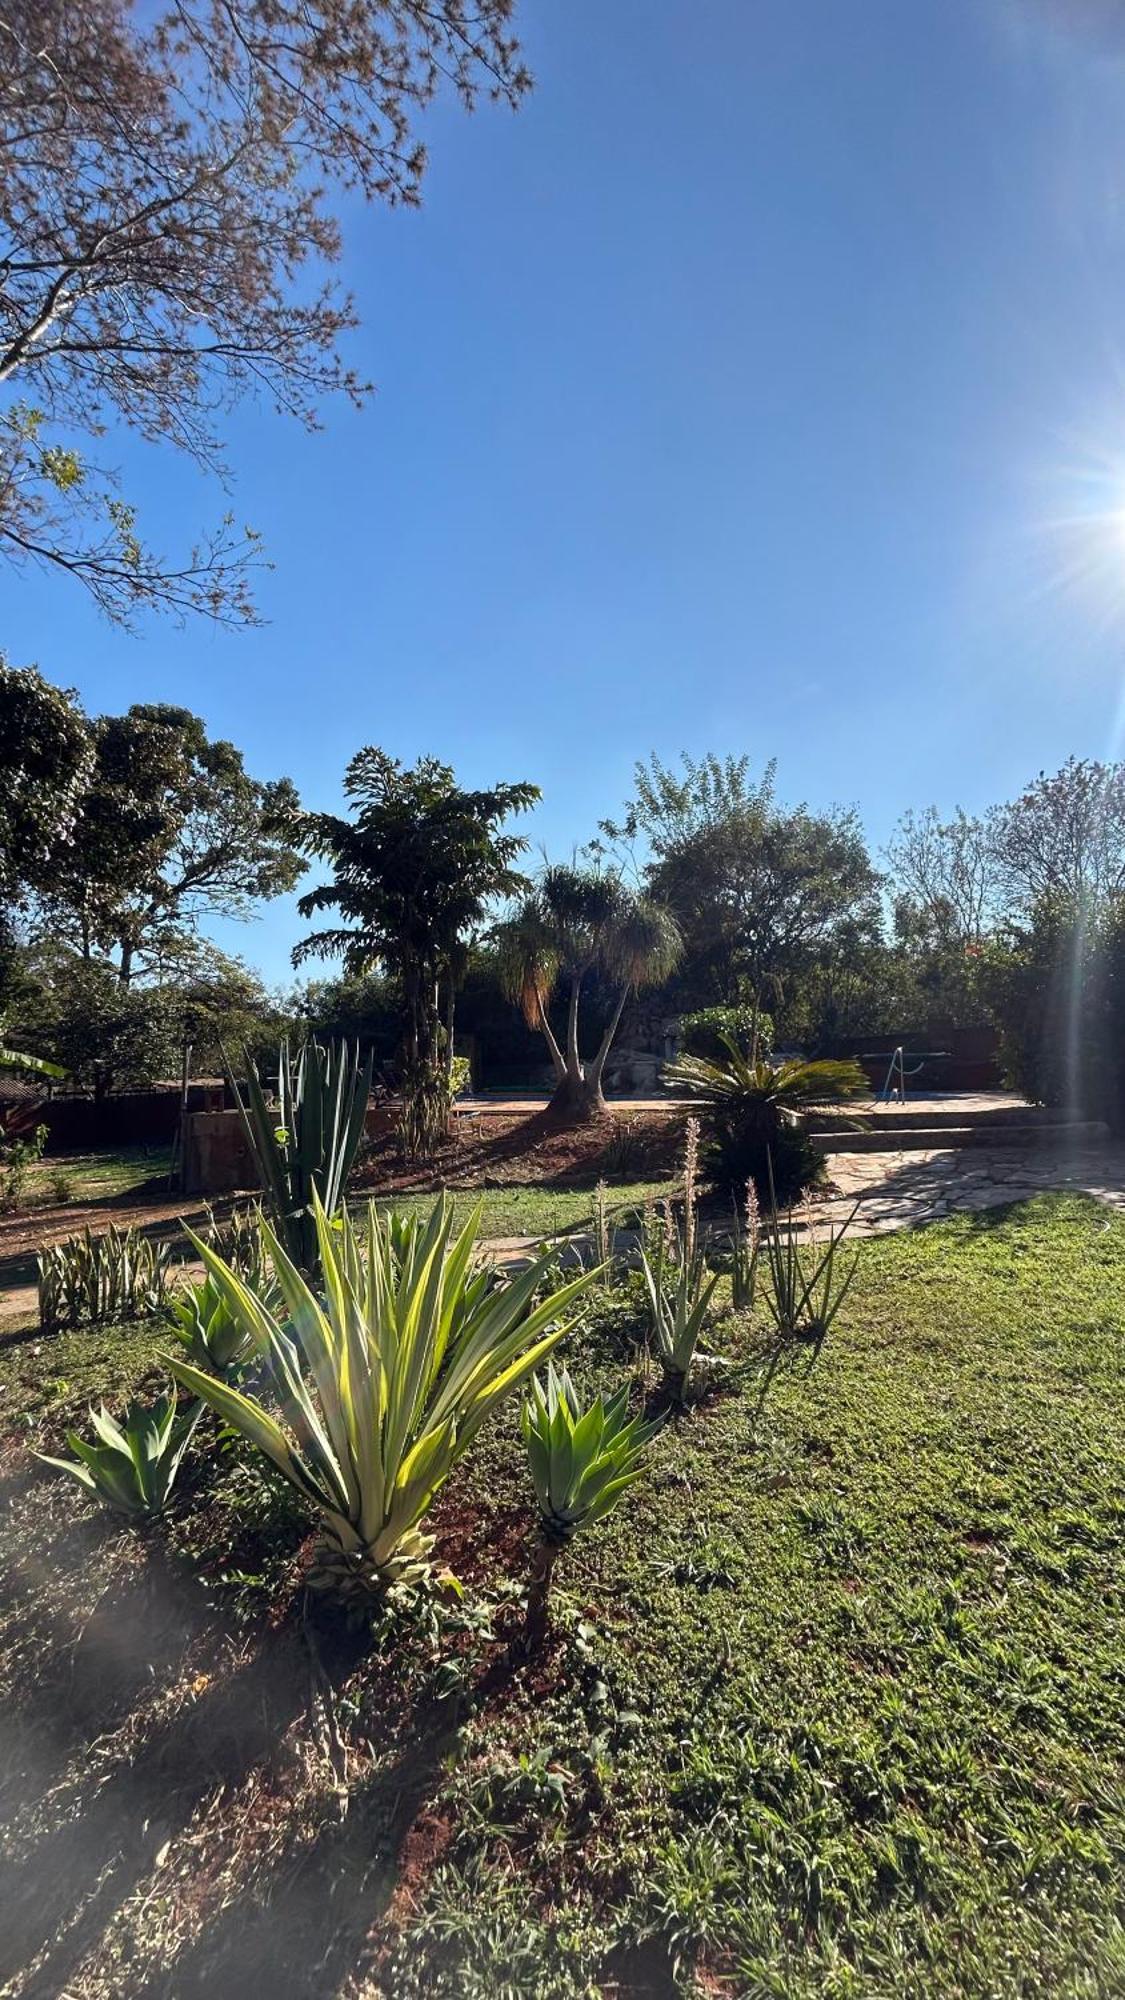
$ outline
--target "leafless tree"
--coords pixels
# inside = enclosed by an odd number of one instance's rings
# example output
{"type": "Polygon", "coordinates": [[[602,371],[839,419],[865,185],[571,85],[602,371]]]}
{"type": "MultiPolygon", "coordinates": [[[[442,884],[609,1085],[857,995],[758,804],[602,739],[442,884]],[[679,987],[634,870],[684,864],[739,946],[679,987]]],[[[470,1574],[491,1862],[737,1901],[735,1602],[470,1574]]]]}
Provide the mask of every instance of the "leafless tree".
{"type": "Polygon", "coordinates": [[[133,507],[89,452],[110,424],[121,421],[147,441],[171,444],[208,473],[226,475],[221,420],[245,395],[257,392],[310,429],[322,397],[341,393],[358,403],[370,387],[342,362],[339,341],[356,322],[353,302],[331,279],[342,241],[330,194],[355,188],[371,199],[415,204],[427,160],[413,128],[418,114],[445,82],[470,109],[483,93],[516,105],[530,83],[511,30],[514,0],[182,0],[148,14],[121,0],[0,0],[0,386],[0,548],[15,563],[37,563],[80,579],[109,617],[126,624],[146,604],[236,624],[254,617],[248,574],[261,559],[257,537],[228,516],[189,551],[169,561],[143,542],[133,507]]]}

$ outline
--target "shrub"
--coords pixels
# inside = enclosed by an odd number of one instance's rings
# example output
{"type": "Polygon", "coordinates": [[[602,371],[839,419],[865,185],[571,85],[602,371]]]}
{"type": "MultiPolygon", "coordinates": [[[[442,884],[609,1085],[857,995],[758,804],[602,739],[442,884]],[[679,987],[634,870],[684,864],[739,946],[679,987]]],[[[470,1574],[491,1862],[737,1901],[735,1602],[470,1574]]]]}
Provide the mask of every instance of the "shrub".
{"type": "Polygon", "coordinates": [[[769,1056],[774,1046],[774,1022],[772,1016],[749,1005],[713,1006],[682,1015],[679,1022],[680,1053],[721,1062],[731,1044],[747,1053],[756,1052],[759,1057],[769,1056]]]}
{"type": "Polygon", "coordinates": [[[134,1227],[122,1232],[112,1225],[104,1234],[94,1237],[88,1227],[82,1235],[45,1248],[38,1256],[38,1297],[40,1326],[43,1332],[139,1317],[159,1311],[165,1302],[171,1259],[171,1244],[147,1239],[134,1227]]]}
{"type": "Polygon", "coordinates": [[[183,1360],[172,1361],[172,1373],[272,1462],[318,1518],[324,1534],[312,1581],[353,1595],[376,1594],[395,1582],[418,1582],[427,1574],[432,1541],[419,1527],[434,1499],[487,1417],[554,1348],[567,1329],[562,1315],[592,1281],[589,1273],[537,1299],[545,1259],[538,1260],[510,1283],[498,1288],[473,1263],[480,1225],[479,1207],[456,1238],[452,1237],[453,1204],[441,1198],[424,1227],[381,1215],[371,1203],[361,1230],[346,1212],[330,1219],[313,1196],[324,1296],[315,1294],[270,1230],[265,1231],[275,1273],[288,1313],[287,1326],[200,1240],[193,1238],[235,1321],[266,1358],[281,1399],[287,1430],[261,1402],[183,1360]]]}
{"type": "Polygon", "coordinates": [[[67,1433],[67,1442],[75,1457],[69,1460],[36,1453],[44,1464],[75,1479],[86,1490],[117,1510],[133,1518],[155,1518],[165,1509],[185,1451],[204,1408],[199,1401],[178,1413],[174,1395],[159,1398],[151,1407],[131,1401],[120,1426],[103,1407],[89,1412],[97,1442],[90,1443],[75,1432],[67,1433]]]}

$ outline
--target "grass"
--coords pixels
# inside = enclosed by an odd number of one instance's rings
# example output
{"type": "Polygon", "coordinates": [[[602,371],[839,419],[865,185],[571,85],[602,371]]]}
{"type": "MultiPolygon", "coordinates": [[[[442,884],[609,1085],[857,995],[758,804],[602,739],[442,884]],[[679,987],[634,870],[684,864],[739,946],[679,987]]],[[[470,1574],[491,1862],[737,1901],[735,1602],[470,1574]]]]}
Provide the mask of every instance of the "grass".
{"type": "MultiPolygon", "coordinates": [[[[0,1610],[0,1690],[9,1720],[0,1772],[3,1991],[188,1996],[265,1978],[274,1994],[560,1996],[670,1994],[944,2000],[1116,1995],[1125,1990],[1125,1645],[1122,1542],[1125,1512],[1125,1220],[1080,1197],[1052,1197],[862,1244],[857,1281],[824,1347],[770,1349],[765,1323],[729,1316],[707,1343],[746,1365],[653,1446],[650,1476],[559,1565],[569,1598],[555,1655],[534,1673],[504,1665],[505,1587],[524,1576],[529,1511],[511,1412],[485,1435],[438,1518],[443,1550],[468,1580],[458,1630],[444,1632],[439,1679],[424,1636],[402,1632],[325,1666],[292,1597],[303,1527],[268,1481],[221,1451],[182,1515],[149,1544],[95,1516],[58,1484],[28,1480],[21,1441],[9,1467],[6,1587],[0,1610]]],[[[1,1410],[52,1442],[72,1400],[146,1375],[157,1343],[150,1326],[0,1347],[1,1410]]],[[[631,1368],[629,1299],[608,1294],[570,1361],[585,1381],[612,1382],[631,1368]]]]}
{"type": "MultiPolygon", "coordinates": [[[[561,1189],[538,1185],[510,1185],[505,1187],[453,1191],[455,1219],[463,1223],[479,1199],[482,1204],[482,1231],[487,1238],[525,1236],[538,1239],[588,1228],[593,1220],[593,1188],[561,1189]]],[[[611,1218],[616,1218],[622,1226],[642,1208],[646,1198],[658,1199],[672,1191],[670,1182],[634,1182],[609,1186],[607,1198],[611,1218]]],[[[433,1207],[434,1194],[398,1194],[378,1202],[381,1207],[391,1206],[403,1212],[428,1214],[433,1207]]]]}
{"type": "Polygon", "coordinates": [[[80,1200],[115,1197],[129,1193],[155,1179],[166,1182],[171,1160],[170,1147],[136,1145],[113,1150],[49,1155],[28,1171],[28,1191],[32,1200],[53,1201],[51,1183],[56,1174],[65,1174],[73,1183],[73,1199],[80,1200]]]}

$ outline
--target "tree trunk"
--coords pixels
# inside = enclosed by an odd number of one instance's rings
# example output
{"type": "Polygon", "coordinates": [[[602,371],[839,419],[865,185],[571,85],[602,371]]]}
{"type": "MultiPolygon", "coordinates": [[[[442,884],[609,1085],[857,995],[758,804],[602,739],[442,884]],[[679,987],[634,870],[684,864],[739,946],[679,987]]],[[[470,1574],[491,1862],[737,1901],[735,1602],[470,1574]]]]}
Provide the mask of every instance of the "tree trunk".
{"type": "Polygon", "coordinates": [[[585,1122],[609,1117],[611,1113],[602,1091],[600,1074],[592,1077],[580,1063],[576,1074],[568,1070],[559,1080],[549,1105],[549,1110],[564,1115],[573,1122],[585,1122]]]}
{"type": "Polygon", "coordinates": [[[533,1560],[529,1585],[524,1638],[524,1648],[529,1657],[539,1652],[546,1641],[550,1624],[550,1588],[554,1566],[561,1552],[560,1544],[542,1533],[533,1560]]]}

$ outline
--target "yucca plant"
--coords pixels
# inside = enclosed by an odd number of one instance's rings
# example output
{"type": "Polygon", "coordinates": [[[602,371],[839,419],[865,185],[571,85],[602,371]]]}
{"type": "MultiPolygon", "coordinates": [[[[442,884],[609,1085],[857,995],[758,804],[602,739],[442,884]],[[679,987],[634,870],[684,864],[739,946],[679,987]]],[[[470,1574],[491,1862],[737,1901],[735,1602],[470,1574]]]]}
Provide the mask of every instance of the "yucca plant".
{"type": "Polygon", "coordinates": [[[804,1219],[807,1242],[802,1245],[798,1239],[793,1208],[789,1208],[782,1219],[771,1184],[771,1200],[766,1233],[768,1277],[767,1305],[782,1337],[824,1338],[850,1290],[860,1258],[857,1250],[847,1271],[841,1275],[836,1268],[837,1251],[858,1210],[858,1201],[839,1228],[830,1228],[827,1245],[818,1240],[811,1210],[807,1205],[804,1219]]]}
{"type": "Polygon", "coordinates": [[[718,1061],[687,1055],[666,1066],[662,1080],[668,1087],[689,1091],[704,1103],[710,1141],[710,1170],[729,1188],[740,1188],[752,1177],[763,1201],[767,1195],[768,1159],[783,1200],[799,1194],[814,1181],[823,1164],[809,1142],[805,1128],[806,1114],[817,1106],[848,1101],[871,1089],[864,1071],[853,1061],[774,1060],[763,1056],[756,1044],[747,1052],[728,1039],[724,1058],[718,1061]]]}
{"type": "Polygon", "coordinates": [[[549,1626],[551,1581],[558,1556],[580,1530],[605,1517],[641,1472],[644,1449],[661,1426],[627,1414],[627,1386],[608,1399],[601,1394],[584,1409],[566,1369],[557,1370],[550,1361],[545,1385],[534,1376],[521,1411],[521,1426],[539,1510],[540,1535],[529,1590],[524,1642],[529,1652],[541,1647],[549,1626]]]}
{"type": "Polygon", "coordinates": [[[116,1510],[136,1519],[155,1518],[165,1509],[184,1455],[202,1413],[203,1405],[197,1401],[180,1412],[174,1395],[162,1396],[150,1407],[132,1400],[120,1425],[104,1407],[89,1412],[96,1439],[92,1443],[73,1431],[67,1434],[67,1444],[75,1455],[72,1460],[36,1453],[43,1463],[73,1478],[86,1490],[116,1510]]]}
{"type": "Polygon", "coordinates": [[[232,1075],[232,1087],[258,1167],[273,1228],[292,1264],[315,1276],[318,1236],[313,1206],[317,1201],[329,1216],[339,1208],[362,1139],[372,1074],[372,1056],[361,1066],[358,1050],[339,1040],[326,1045],[310,1039],[293,1063],[287,1041],[279,1049],[278,1105],[269,1105],[252,1063],[247,1061],[247,1105],[232,1075]]]}
{"type": "Polygon", "coordinates": [[[761,1237],[759,1200],[753,1179],[748,1179],[746,1186],[743,1211],[741,1215],[736,1205],[733,1210],[731,1279],[732,1304],[737,1311],[750,1311],[753,1307],[756,1296],[761,1237]]]}
{"type": "Polygon", "coordinates": [[[83,1235],[46,1247],[38,1256],[38,1297],[40,1326],[43,1332],[139,1317],[159,1311],[164,1304],[171,1264],[171,1244],[146,1238],[135,1228],[122,1231],[113,1226],[97,1237],[87,1228],[83,1235]]]}
{"type": "Polygon", "coordinates": [[[598,1274],[586,1273],[537,1301],[543,1259],[499,1289],[474,1264],[481,1208],[454,1237],[452,1203],[440,1198],[425,1226],[411,1229],[369,1207],[359,1228],[345,1211],[330,1219],[313,1191],[321,1296],[314,1291],[268,1226],[266,1239],[287,1316],[285,1324],[204,1243],[193,1239],[233,1316],[266,1357],[281,1399],[283,1422],[252,1397],[182,1359],[172,1362],[173,1375],[273,1462],[318,1519],[324,1535],[312,1581],[354,1595],[377,1593],[395,1582],[418,1582],[427,1574],[432,1541],[419,1526],[448,1476],[488,1416],[554,1348],[567,1329],[563,1315],[598,1274]]]}

